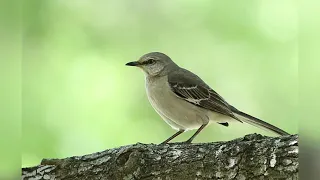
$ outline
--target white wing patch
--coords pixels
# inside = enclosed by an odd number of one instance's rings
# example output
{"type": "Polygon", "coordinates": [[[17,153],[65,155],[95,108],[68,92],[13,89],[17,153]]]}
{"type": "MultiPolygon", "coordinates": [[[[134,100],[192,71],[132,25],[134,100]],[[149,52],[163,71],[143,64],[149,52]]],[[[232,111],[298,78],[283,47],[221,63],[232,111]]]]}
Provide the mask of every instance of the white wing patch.
{"type": "Polygon", "coordinates": [[[172,87],[176,88],[186,90],[196,89],[198,86],[199,85],[188,87],[177,86],[179,85],[177,84],[176,84],[172,87]]]}
{"type": "Polygon", "coordinates": [[[200,103],[202,100],[203,99],[199,99],[187,98],[188,99],[184,99],[194,104],[200,105],[200,103]]]}
{"type": "MultiPolygon", "coordinates": [[[[189,97],[185,99],[185,100],[194,104],[200,105],[200,102],[204,100],[209,100],[211,96],[211,93],[209,93],[209,97],[205,98],[193,99],[195,98],[189,97]]],[[[172,87],[177,88],[181,90],[194,90],[198,88],[198,85],[186,87],[178,86],[178,84],[176,84],[172,87]]]]}

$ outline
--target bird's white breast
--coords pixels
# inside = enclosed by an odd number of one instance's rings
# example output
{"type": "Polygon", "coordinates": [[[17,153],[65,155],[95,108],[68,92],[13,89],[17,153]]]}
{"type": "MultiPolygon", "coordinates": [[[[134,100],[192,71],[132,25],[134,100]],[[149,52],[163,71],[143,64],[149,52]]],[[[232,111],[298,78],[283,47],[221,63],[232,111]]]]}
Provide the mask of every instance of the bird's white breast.
{"type": "Polygon", "coordinates": [[[151,77],[146,77],[146,89],[148,98],[150,102],[153,107],[158,113],[172,128],[177,129],[183,129],[185,130],[199,128],[203,123],[208,121],[208,117],[206,115],[207,111],[192,104],[176,96],[169,86],[167,76],[160,77],[155,78],[151,77]]]}

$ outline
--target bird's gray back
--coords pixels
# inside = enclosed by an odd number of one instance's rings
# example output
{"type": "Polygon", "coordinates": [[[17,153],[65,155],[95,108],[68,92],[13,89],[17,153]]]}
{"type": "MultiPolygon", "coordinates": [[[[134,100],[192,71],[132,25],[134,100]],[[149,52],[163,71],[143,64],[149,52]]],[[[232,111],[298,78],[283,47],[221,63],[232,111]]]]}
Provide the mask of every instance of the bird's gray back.
{"type": "Polygon", "coordinates": [[[202,79],[195,74],[188,70],[183,68],[180,68],[175,71],[170,72],[168,75],[168,82],[182,83],[185,84],[196,85],[200,85],[206,88],[210,88],[202,79]]]}

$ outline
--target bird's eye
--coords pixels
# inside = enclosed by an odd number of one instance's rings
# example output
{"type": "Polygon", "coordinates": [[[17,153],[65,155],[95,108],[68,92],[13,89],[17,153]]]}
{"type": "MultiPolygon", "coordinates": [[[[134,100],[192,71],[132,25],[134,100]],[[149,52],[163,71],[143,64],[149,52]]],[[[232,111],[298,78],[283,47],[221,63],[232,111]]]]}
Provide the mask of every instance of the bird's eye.
{"type": "Polygon", "coordinates": [[[155,63],[156,61],[154,59],[150,59],[146,61],[145,64],[147,64],[151,65],[155,63]]]}

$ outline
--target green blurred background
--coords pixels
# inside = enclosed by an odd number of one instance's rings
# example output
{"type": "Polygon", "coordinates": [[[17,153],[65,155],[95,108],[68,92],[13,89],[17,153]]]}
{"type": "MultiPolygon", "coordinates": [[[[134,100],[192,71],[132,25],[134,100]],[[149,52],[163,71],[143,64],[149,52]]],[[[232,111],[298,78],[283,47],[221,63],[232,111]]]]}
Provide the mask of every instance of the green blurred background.
{"type": "MultiPolygon", "coordinates": [[[[22,77],[22,128],[21,149],[22,167],[37,165],[44,158],[59,158],[90,153],[138,142],[147,143],[160,143],[175,132],[157,115],[147,100],[144,88],[144,74],[138,69],[126,67],[125,63],[138,59],[141,55],[153,51],[163,52],[170,56],[176,63],[197,74],[202,78],[231,104],[243,111],[260,118],[293,134],[298,132],[298,22],[297,2],[291,0],[257,0],[237,1],[199,0],[153,1],[143,0],[133,1],[103,0],[57,0],[53,1],[31,0],[24,3],[22,12],[23,24],[22,77]]],[[[267,135],[274,135],[248,125],[235,123],[227,127],[216,125],[209,126],[196,138],[194,142],[226,141],[255,132],[267,135]]],[[[175,140],[182,141],[190,137],[194,132],[190,131],[175,140]]],[[[6,131],[1,131],[0,136],[5,136],[6,131]]],[[[4,171],[10,171],[10,166],[6,166],[4,171]]]]}
{"type": "MultiPolygon", "coordinates": [[[[150,143],[159,143],[175,132],[162,121],[149,104],[144,91],[144,77],[140,70],[123,66],[126,62],[136,60],[145,53],[152,51],[160,51],[169,55],[175,62],[199,75],[229,102],[244,111],[261,118],[291,133],[298,133],[298,119],[296,114],[298,87],[297,30],[297,14],[295,4],[290,1],[247,1],[246,3],[233,1],[134,1],[100,0],[42,1],[38,0],[25,4],[23,15],[24,19],[23,74],[23,90],[22,105],[23,109],[22,134],[22,166],[30,166],[38,164],[42,158],[58,158],[89,153],[137,142],[150,143]]],[[[266,133],[248,125],[236,124],[228,128],[213,125],[205,129],[194,142],[201,142],[229,140],[253,132],[266,133]]],[[[176,139],[181,141],[186,139],[194,132],[189,132],[176,139]]]]}

